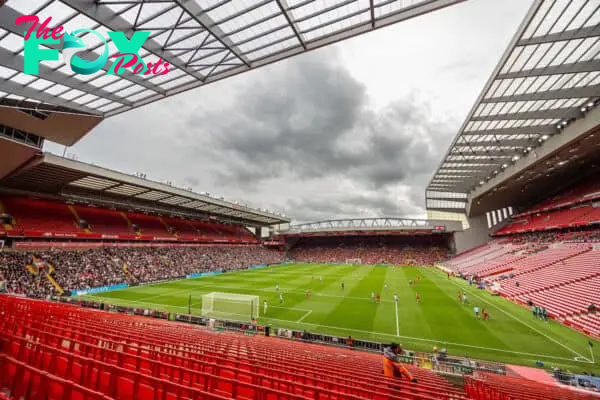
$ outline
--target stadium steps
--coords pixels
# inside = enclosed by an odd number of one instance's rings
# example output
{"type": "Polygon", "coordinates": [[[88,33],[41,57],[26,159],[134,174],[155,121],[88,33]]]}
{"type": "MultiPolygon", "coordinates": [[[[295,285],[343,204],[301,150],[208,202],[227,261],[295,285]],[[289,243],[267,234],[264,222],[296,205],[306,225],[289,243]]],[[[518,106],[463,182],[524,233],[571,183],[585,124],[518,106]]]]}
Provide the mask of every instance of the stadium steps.
{"type": "MultiPolygon", "coordinates": [[[[74,217],[76,222],[76,227],[79,229],[81,229],[80,224],[81,219],[76,210],[74,206],[70,205],[68,205],[68,208],[74,217]]],[[[90,233],[92,232],[90,228],[85,228],[82,230],[86,233],[90,233]]]]}
{"type": "Polygon", "coordinates": [[[47,279],[52,285],[61,296],[64,292],[63,288],[59,285],[53,277],[48,273],[45,274],[45,275],[47,279]]]}
{"type": "Polygon", "coordinates": [[[126,222],[130,232],[132,232],[138,236],[142,235],[141,234],[141,232],[133,230],[133,225],[131,221],[128,217],[125,212],[120,212],[119,214],[123,217],[126,222]]]}
{"type": "MultiPolygon", "coordinates": [[[[4,230],[9,231],[13,229],[13,226],[10,224],[4,224],[2,225],[4,229],[4,230]]],[[[4,207],[4,206],[1,200],[0,201],[0,215],[2,214],[6,214],[4,207]]],[[[10,218],[12,218],[11,216],[10,218]]]]}
{"type": "Polygon", "coordinates": [[[162,217],[158,217],[159,222],[163,225],[166,231],[167,232],[169,233],[174,231],[174,229],[169,226],[163,219],[162,217]]]}
{"type": "Polygon", "coordinates": [[[418,384],[387,379],[381,375],[381,356],[372,354],[259,336],[251,337],[238,334],[216,333],[199,328],[164,321],[82,309],[66,305],[12,298],[0,295],[0,309],[7,317],[0,321],[0,336],[11,362],[23,362],[37,369],[112,397],[117,393],[119,398],[133,398],[125,394],[135,393],[137,398],[156,398],[167,391],[172,399],[183,398],[183,391],[187,389],[186,398],[293,399],[337,399],[341,400],[378,399],[465,399],[464,392],[455,389],[446,381],[430,371],[407,366],[419,380],[418,384]],[[197,397],[195,390],[209,394],[204,397],[197,397]]]}

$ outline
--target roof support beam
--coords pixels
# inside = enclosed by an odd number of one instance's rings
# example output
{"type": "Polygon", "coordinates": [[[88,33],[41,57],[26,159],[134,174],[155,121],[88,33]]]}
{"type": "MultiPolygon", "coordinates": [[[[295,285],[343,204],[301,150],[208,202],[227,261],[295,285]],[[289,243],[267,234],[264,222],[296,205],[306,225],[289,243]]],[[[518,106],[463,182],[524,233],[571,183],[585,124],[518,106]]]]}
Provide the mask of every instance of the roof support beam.
{"type": "Polygon", "coordinates": [[[370,0],[370,14],[371,24],[372,28],[375,28],[375,11],[374,0],[370,0]]]}
{"type": "Polygon", "coordinates": [[[473,166],[444,166],[446,167],[441,167],[438,172],[440,174],[456,172],[457,173],[469,172],[469,173],[481,171],[481,167],[473,166]]]}
{"type": "MultiPolygon", "coordinates": [[[[406,7],[397,11],[375,19],[375,28],[372,27],[370,20],[347,29],[329,34],[310,41],[306,43],[308,50],[316,49],[380,28],[419,16],[450,6],[460,3],[466,0],[428,0],[415,5],[406,7]]],[[[255,60],[250,66],[243,64],[223,71],[219,71],[207,77],[204,82],[199,81],[183,84],[168,91],[168,96],[196,88],[205,84],[214,82],[263,66],[303,53],[304,49],[299,45],[294,47],[284,49],[255,60]]],[[[156,95],[135,103],[136,107],[151,103],[163,97],[156,95]]],[[[119,108],[106,113],[109,116],[124,112],[127,108],[119,108]]],[[[249,42],[257,38],[265,36],[267,33],[261,33],[255,36],[244,40],[244,42],[249,42]]],[[[210,54],[194,60],[194,62],[200,61],[215,54],[210,54]]],[[[207,45],[213,45],[214,41],[208,40],[207,45]]],[[[289,38],[281,38],[277,43],[282,42],[289,38]]],[[[185,4],[190,3],[195,0],[186,0],[185,4]]],[[[276,42],[263,46],[268,47],[276,42]]],[[[313,27],[308,32],[317,28],[313,27]]],[[[183,0],[176,0],[183,3],[183,0]]],[[[233,30],[230,34],[236,33],[233,30]]]]}
{"type": "Polygon", "coordinates": [[[479,135],[483,136],[490,135],[517,135],[544,134],[553,134],[557,132],[557,128],[553,125],[544,125],[540,126],[528,126],[512,128],[491,129],[487,130],[475,130],[462,132],[464,136],[470,136],[479,135]]]}
{"type": "MultiPolygon", "coordinates": [[[[8,7],[4,7],[0,15],[0,27],[8,31],[21,37],[23,37],[24,32],[30,28],[31,23],[28,23],[18,26],[14,23],[17,18],[24,15],[8,7]]],[[[153,91],[164,94],[166,92],[159,87],[136,75],[128,71],[126,71],[121,77],[131,82],[153,91]]],[[[94,55],[88,54],[81,54],[80,57],[87,61],[95,61],[94,55]]],[[[61,39],[61,44],[50,44],[46,46],[49,48],[62,50],[63,44],[61,39]]],[[[113,61],[108,61],[102,69],[106,72],[112,67],[113,61]]],[[[48,29],[52,30],[54,26],[49,26],[48,29]]],[[[122,111],[129,109],[124,107],[122,111]]]]}
{"type": "Polygon", "coordinates": [[[525,138],[521,139],[498,139],[490,138],[490,139],[474,141],[472,142],[462,141],[454,146],[463,146],[467,145],[474,146],[507,146],[522,147],[526,147],[532,144],[536,144],[537,143],[535,139],[529,139],[525,138]]]}
{"type": "MultiPolygon", "coordinates": [[[[40,63],[38,77],[70,88],[93,94],[99,97],[130,106],[133,104],[125,99],[85,82],[81,82],[68,76],[61,72],[48,67],[40,63]]],[[[0,65],[17,71],[24,71],[24,57],[18,54],[15,54],[4,48],[0,47],[0,65]]]]}
{"type": "Polygon", "coordinates": [[[287,5],[287,0],[276,0],[277,4],[279,7],[282,13],[286,19],[290,27],[293,31],[300,44],[305,51],[307,48],[305,42],[300,33],[300,29],[298,28],[296,23],[292,20],[288,12],[289,8],[288,3],[287,5]]]}
{"type": "Polygon", "coordinates": [[[518,94],[486,98],[481,99],[481,103],[489,103],[508,102],[525,101],[548,100],[579,98],[588,98],[597,96],[600,92],[600,84],[583,87],[575,87],[564,89],[518,94]]]}
{"type": "Polygon", "coordinates": [[[531,111],[501,114],[482,116],[475,116],[471,118],[471,121],[486,121],[509,120],[521,120],[544,119],[568,119],[577,117],[581,114],[578,108],[561,108],[557,109],[551,109],[531,111]]]}
{"type": "MultiPolygon", "coordinates": [[[[463,160],[458,160],[452,159],[444,161],[444,165],[465,164],[475,164],[479,168],[487,168],[488,166],[501,165],[503,161],[492,159],[479,159],[471,160],[467,159],[463,160]]],[[[443,165],[441,168],[445,168],[443,165]]]]}
{"type": "MultiPolygon", "coordinates": [[[[101,4],[97,4],[96,0],[60,0],[64,3],[68,5],[80,13],[90,18],[111,30],[124,32],[127,37],[131,37],[134,31],[129,23],[109,8],[101,4]]],[[[143,48],[160,58],[185,72],[189,75],[199,80],[206,78],[203,75],[186,69],[184,63],[171,52],[163,49],[161,45],[152,39],[150,37],[144,44],[143,48]]]]}
{"type": "Polygon", "coordinates": [[[197,3],[195,0],[174,0],[182,9],[186,11],[189,15],[222,44],[227,48],[240,60],[248,67],[252,67],[249,60],[240,49],[236,47],[232,40],[218,27],[197,3]]]}
{"type": "Polygon", "coordinates": [[[497,79],[504,79],[523,78],[535,76],[544,76],[561,74],[565,74],[587,72],[595,72],[600,70],[600,60],[590,60],[574,63],[557,65],[546,67],[498,74],[497,79]]]}
{"type": "Polygon", "coordinates": [[[470,150],[466,149],[461,151],[457,149],[453,151],[455,152],[450,153],[450,156],[463,156],[467,157],[474,156],[479,156],[496,157],[506,159],[504,160],[511,158],[516,155],[522,153],[522,150],[517,149],[509,150],[470,150]]]}
{"type": "Polygon", "coordinates": [[[9,93],[27,98],[34,99],[47,104],[57,105],[71,109],[80,111],[84,113],[99,116],[103,115],[96,110],[83,106],[80,104],[40,91],[24,86],[8,80],[4,80],[0,86],[0,89],[9,93]]]}
{"type": "Polygon", "coordinates": [[[560,41],[579,39],[584,39],[589,37],[600,36],[600,25],[595,25],[578,29],[566,31],[519,40],[516,45],[517,46],[538,45],[536,44],[550,43],[560,41]]]}

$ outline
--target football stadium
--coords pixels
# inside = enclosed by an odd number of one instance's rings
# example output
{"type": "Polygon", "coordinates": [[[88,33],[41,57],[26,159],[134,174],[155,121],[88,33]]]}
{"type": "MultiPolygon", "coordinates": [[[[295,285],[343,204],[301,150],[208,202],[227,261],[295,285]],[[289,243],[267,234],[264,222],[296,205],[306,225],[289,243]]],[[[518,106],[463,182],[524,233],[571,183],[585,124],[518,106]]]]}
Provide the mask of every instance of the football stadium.
{"type": "MultiPolygon", "coordinates": [[[[600,399],[600,15],[599,0],[533,0],[522,19],[488,79],[437,165],[429,165],[423,217],[396,215],[337,217],[308,221],[180,185],[79,160],[65,152],[98,127],[182,95],[191,90],[209,90],[215,82],[264,73],[272,64],[357,37],[376,35],[379,28],[405,24],[465,6],[466,0],[3,0],[0,9],[0,399],[109,399],[430,400],[600,399]],[[44,150],[47,143],[65,146],[62,156],[44,150]]],[[[222,179],[221,186],[236,185],[235,181],[222,179]]]]}

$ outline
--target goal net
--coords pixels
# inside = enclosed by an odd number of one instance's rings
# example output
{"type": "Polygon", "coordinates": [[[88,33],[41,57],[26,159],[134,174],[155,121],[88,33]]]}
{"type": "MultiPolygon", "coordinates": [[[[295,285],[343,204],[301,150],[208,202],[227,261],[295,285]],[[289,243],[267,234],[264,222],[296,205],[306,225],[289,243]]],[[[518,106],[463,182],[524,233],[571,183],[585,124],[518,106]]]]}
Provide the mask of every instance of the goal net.
{"type": "Polygon", "coordinates": [[[259,296],[247,295],[231,293],[212,292],[202,296],[202,315],[208,317],[248,321],[259,317],[259,296]]]}
{"type": "Polygon", "coordinates": [[[346,259],[346,264],[362,264],[361,259],[359,258],[355,258],[351,259],[346,259]]]}

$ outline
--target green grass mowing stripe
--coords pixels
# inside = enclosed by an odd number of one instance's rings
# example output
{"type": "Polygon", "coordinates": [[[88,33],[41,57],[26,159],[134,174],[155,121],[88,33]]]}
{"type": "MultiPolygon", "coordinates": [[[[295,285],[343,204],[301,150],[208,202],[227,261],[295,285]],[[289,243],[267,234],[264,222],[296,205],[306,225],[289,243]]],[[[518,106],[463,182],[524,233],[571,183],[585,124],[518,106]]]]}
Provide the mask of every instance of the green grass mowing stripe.
{"type": "MultiPolygon", "coordinates": [[[[550,352],[557,355],[569,356],[573,358],[578,357],[582,362],[576,362],[577,367],[580,371],[586,363],[582,354],[586,354],[584,351],[589,338],[579,333],[552,321],[546,323],[532,318],[530,313],[521,307],[503,298],[493,297],[488,293],[469,287],[465,281],[452,279],[450,284],[467,292],[473,300],[492,306],[490,312],[504,320],[501,331],[505,338],[510,339],[510,349],[520,349],[526,348],[531,352],[536,350],[550,352]],[[514,327],[518,328],[518,333],[514,334],[514,327]],[[507,330],[507,326],[512,327],[513,331],[507,330]]],[[[433,271],[432,273],[436,274],[441,278],[443,274],[433,271]]],[[[595,368],[588,363],[588,368],[595,368]]],[[[447,277],[442,280],[448,282],[447,277]]]]}
{"type": "MultiPolygon", "coordinates": [[[[193,313],[200,313],[201,294],[213,291],[254,294],[261,296],[277,296],[274,289],[277,280],[286,292],[284,304],[289,309],[272,309],[260,322],[293,329],[307,329],[318,332],[375,340],[389,341],[396,338],[393,293],[397,290],[400,297],[399,317],[402,323],[400,337],[404,345],[410,343],[413,350],[430,351],[433,345],[446,346],[451,354],[471,356],[477,358],[531,365],[538,359],[549,361],[553,365],[577,371],[589,370],[589,364],[570,361],[574,354],[548,340],[502,312],[494,310],[491,321],[476,321],[471,306],[461,306],[456,298],[458,288],[443,275],[432,269],[370,267],[342,265],[297,264],[267,269],[247,271],[173,282],[106,293],[100,296],[106,301],[135,306],[135,299],[144,301],[143,307],[164,309],[168,311],[186,312],[189,293],[193,294],[193,313]],[[383,302],[362,312],[354,312],[359,308],[371,306],[370,293],[377,288],[378,281],[383,302]],[[419,273],[424,278],[413,287],[408,285],[409,278],[415,280],[419,273]],[[415,289],[421,293],[422,305],[416,306],[414,297],[415,289]],[[343,278],[346,282],[346,290],[342,294],[338,283],[343,278]],[[308,301],[303,294],[309,286],[313,294],[308,301]],[[388,283],[388,291],[381,289],[384,282],[388,283]],[[323,276],[323,284],[318,279],[319,275],[323,276]]],[[[565,345],[583,354],[581,335],[554,323],[544,324],[539,321],[530,321],[534,326],[557,340],[565,339],[565,345]]],[[[530,315],[527,311],[514,304],[488,296],[486,299],[523,319],[530,315]]]]}

